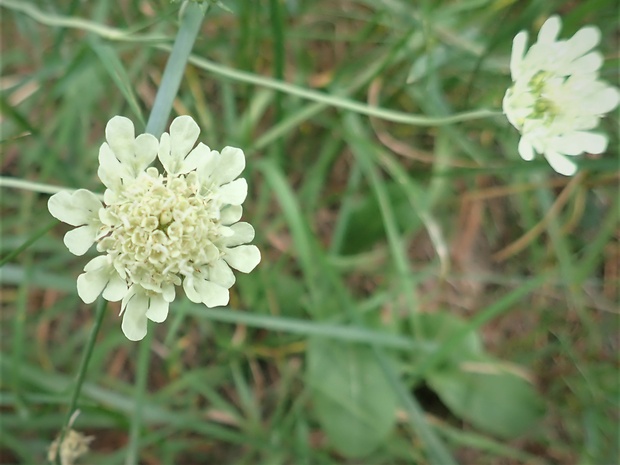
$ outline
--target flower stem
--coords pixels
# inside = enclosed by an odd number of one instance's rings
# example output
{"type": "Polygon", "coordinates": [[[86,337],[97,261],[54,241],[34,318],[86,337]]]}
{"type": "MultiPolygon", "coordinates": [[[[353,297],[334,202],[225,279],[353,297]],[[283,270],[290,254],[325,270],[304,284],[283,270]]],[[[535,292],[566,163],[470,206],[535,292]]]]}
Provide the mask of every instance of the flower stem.
{"type": "Polygon", "coordinates": [[[5,257],[0,260],[0,267],[7,263],[29,247],[40,238],[46,234],[58,224],[58,220],[55,219],[38,230],[33,234],[21,245],[15,249],[5,257]]]}
{"type": "Polygon", "coordinates": [[[165,68],[161,83],[156,95],[154,104],[146,126],[146,132],[158,137],[164,132],[170,113],[182,79],[189,56],[201,26],[206,9],[191,1],[183,13],[179,30],[165,68]]]}
{"type": "Polygon", "coordinates": [[[82,358],[78,372],[76,382],[72,396],[69,409],[65,418],[64,426],[61,432],[58,444],[58,452],[56,456],[55,463],[59,465],[62,445],[66,432],[70,427],[71,419],[75,411],[88,366],[99,330],[101,326],[107,305],[107,300],[100,298],[97,306],[94,326],[92,328],[82,358]]]}
{"type": "Polygon", "coordinates": [[[47,194],[53,194],[57,193],[61,191],[67,190],[67,188],[29,181],[11,177],[0,176],[0,187],[14,188],[47,194]]]}
{"type": "Polygon", "coordinates": [[[140,437],[140,432],[142,424],[142,413],[148,375],[149,360],[153,331],[149,331],[140,344],[137,365],[137,374],[134,395],[134,413],[131,421],[130,434],[127,454],[125,460],[125,465],[133,465],[139,463],[140,437]]]}

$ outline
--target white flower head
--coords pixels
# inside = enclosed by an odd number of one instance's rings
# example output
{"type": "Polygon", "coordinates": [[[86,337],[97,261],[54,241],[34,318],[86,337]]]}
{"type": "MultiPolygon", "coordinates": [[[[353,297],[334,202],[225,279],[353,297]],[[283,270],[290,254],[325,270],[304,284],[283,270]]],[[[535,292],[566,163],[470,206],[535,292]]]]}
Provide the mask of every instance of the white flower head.
{"type": "Polygon", "coordinates": [[[557,40],[561,24],[559,16],[552,16],[541,26],[536,43],[526,52],[528,34],[523,30],[514,38],[510,64],[513,86],[508,89],[503,100],[503,110],[512,125],[520,131],[521,137],[518,149],[520,156],[526,161],[532,160],[536,153],[543,154],[554,170],[564,175],[573,175],[576,171],[576,164],[567,157],[579,155],[585,152],[599,154],[606,150],[608,140],[605,135],[592,131],[598,124],[601,117],[616,108],[620,100],[620,91],[598,79],[598,71],[603,61],[602,55],[593,49],[598,45],[601,35],[598,28],[591,26],[584,27],[568,40],[557,40]]]}
{"type": "Polygon", "coordinates": [[[170,133],[164,133],[159,141],[148,133],[135,137],[133,122],[126,118],[115,115],[106,126],[106,142],[100,147],[98,175],[106,187],[102,203],[96,195],[83,189],[70,193],[65,191],[51,196],[48,206],[53,216],[77,228],[67,233],[64,242],[73,254],[82,255],[95,243],[101,255],[88,262],[77,280],[78,294],[84,302],[91,303],[101,294],[107,301],[121,301],[122,329],[129,340],[141,340],[147,333],[147,320],[162,322],[167,318],[169,305],[175,298],[175,287],[182,285],[188,298],[209,307],[227,305],[229,298],[229,289],[236,281],[231,267],[246,274],[256,267],[261,257],[257,246],[247,244],[254,239],[254,230],[250,224],[241,222],[242,204],[247,195],[247,184],[244,178],[237,179],[245,167],[245,157],[241,149],[226,146],[220,154],[201,143],[195,146],[200,130],[195,121],[189,116],[179,116],[170,125],[170,133]],[[165,172],[160,174],[157,168],[149,166],[156,158],[161,162],[165,172]]]}

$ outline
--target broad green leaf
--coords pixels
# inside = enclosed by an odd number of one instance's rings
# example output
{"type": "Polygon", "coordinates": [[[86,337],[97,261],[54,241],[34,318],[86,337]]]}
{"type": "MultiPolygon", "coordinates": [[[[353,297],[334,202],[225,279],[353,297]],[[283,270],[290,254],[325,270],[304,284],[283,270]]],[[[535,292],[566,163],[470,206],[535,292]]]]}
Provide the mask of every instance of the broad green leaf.
{"type": "Polygon", "coordinates": [[[544,402],[535,389],[518,368],[506,363],[498,362],[486,357],[480,357],[477,361],[463,362],[458,369],[432,373],[427,377],[427,382],[454,414],[458,416],[484,431],[505,438],[512,438],[523,434],[535,426],[544,413],[544,402]]]}
{"type": "Polygon", "coordinates": [[[391,432],[395,423],[396,398],[371,349],[367,346],[331,341],[321,338],[314,338],[309,341],[307,353],[307,380],[312,389],[314,407],[319,421],[334,447],[343,455],[349,457],[364,457],[377,448],[391,432]]]}
{"type": "MultiPolygon", "coordinates": [[[[359,200],[352,205],[350,216],[343,241],[343,255],[354,254],[370,250],[375,243],[385,237],[386,233],[381,214],[381,209],[378,201],[375,196],[361,196],[359,200]]],[[[417,215],[413,214],[406,194],[398,184],[387,184],[387,192],[394,211],[398,226],[401,231],[410,231],[422,225],[417,215]]]]}
{"type": "MultiPolygon", "coordinates": [[[[467,324],[464,320],[457,316],[444,311],[434,313],[422,313],[417,316],[417,321],[420,325],[420,333],[426,341],[440,344],[444,343],[452,339],[454,335],[461,333],[467,324]]],[[[456,367],[460,362],[476,358],[484,353],[482,342],[478,334],[472,330],[455,345],[443,366],[447,364],[451,367],[456,367]]]]}

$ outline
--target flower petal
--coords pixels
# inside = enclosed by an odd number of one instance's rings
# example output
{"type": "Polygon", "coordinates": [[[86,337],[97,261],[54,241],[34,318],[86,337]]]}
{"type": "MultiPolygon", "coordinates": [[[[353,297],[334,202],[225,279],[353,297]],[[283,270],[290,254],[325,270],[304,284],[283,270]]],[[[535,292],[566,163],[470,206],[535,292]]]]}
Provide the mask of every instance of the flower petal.
{"type": "Polygon", "coordinates": [[[89,262],[84,269],[85,273],[80,274],[77,279],[77,289],[79,297],[81,298],[83,302],[89,304],[95,301],[107,284],[109,279],[109,270],[106,269],[107,262],[107,257],[103,256],[99,256],[89,262]]]}
{"type": "Polygon", "coordinates": [[[553,169],[560,174],[567,176],[571,176],[577,171],[577,167],[575,163],[570,160],[565,156],[557,152],[547,151],[544,155],[547,160],[553,169]]]}
{"type": "Polygon", "coordinates": [[[122,179],[128,177],[129,174],[126,167],[118,160],[110,147],[107,143],[103,143],[100,148],[99,153],[99,166],[97,174],[104,185],[108,188],[116,191],[122,189],[122,179]]]}
{"type": "Polygon", "coordinates": [[[120,161],[124,163],[132,160],[134,153],[135,130],[132,121],[125,117],[119,116],[114,116],[107,124],[105,129],[106,139],[110,147],[118,159],[120,161]]]}
{"type": "Polygon", "coordinates": [[[522,137],[519,142],[518,147],[518,151],[520,155],[523,160],[530,161],[534,159],[535,153],[533,147],[525,137],[522,137]]]}
{"type": "Polygon", "coordinates": [[[109,276],[109,281],[107,285],[102,294],[103,298],[111,302],[121,301],[127,293],[128,289],[125,280],[120,277],[117,272],[113,268],[114,272],[109,276]]]}
{"type": "Polygon", "coordinates": [[[94,243],[98,231],[97,227],[89,225],[84,225],[66,233],[64,237],[64,243],[70,252],[77,256],[84,255],[94,243]]]}
{"type": "Polygon", "coordinates": [[[187,173],[193,170],[197,169],[202,160],[210,155],[211,151],[209,147],[202,143],[199,143],[188,155],[183,161],[181,166],[180,173],[187,173]]]}
{"type": "MultiPolygon", "coordinates": [[[[220,154],[214,150],[210,150],[209,153],[202,154],[197,169],[201,182],[207,188],[211,186],[213,174],[217,167],[218,166],[220,154]]],[[[204,144],[200,143],[197,148],[204,144]]],[[[203,147],[209,148],[205,146],[203,147]]]]}
{"type": "Polygon", "coordinates": [[[254,269],[257,266],[261,259],[261,255],[259,249],[253,245],[240,245],[240,246],[226,250],[226,253],[223,257],[230,266],[244,273],[248,273],[254,269]]]}
{"type": "Polygon", "coordinates": [[[229,266],[224,260],[220,259],[215,261],[209,268],[209,279],[216,284],[228,289],[235,283],[236,279],[233,272],[229,266]]]}
{"type": "Polygon", "coordinates": [[[556,39],[558,35],[561,28],[561,21],[559,16],[555,15],[548,18],[542,26],[539,32],[537,42],[543,44],[548,44],[553,43],[556,39]]]}
{"type": "Polygon", "coordinates": [[[183,160],[188,154],[197,141],[200,131],[200,129],[196,122],[190,116],[184,115],[174,119],[170,126],[171,150],[171,155],[177,164],[179,168],[183,160]]]}
{"type": "Polygon", "coordinates": [[[595,47],[600,42],[601,36],[600,28],[593,26],[586,26],[577,31],[567,42],[567,47],[570,51],[573,57],[578,57],[583,55],[595,47]]]}
{"type": "Polygon", "coordinates": [[[146,317],[152,321],[159,323],[165,321],[168,315],[169,303],[160,295],[156,295],[150,297],[148,309],[146,313],[146,317]]]}
{"type": "Polygon", "coordinates": [[[578,155],[584,152],[595,154],[599,154],[605,151],[607,147],[608,140],[606,136],[601,134],[582,131],[575,131],[559,138],[553,148],[557,152],[568,155],[578,155]]]}
{"type": "Polygon", "coordinates": [[[513,45],[511,54],[510,65],[511,75],[513,82],[519,77],[521,64],[524,56],[528,38],[528,32],[522,31],[517,34],[513,40],[513,45]]]}
{"type": "Polygon", "coordinates": [[[586,70],[589,72],[593,72],[599,70],[603,63],[603,57],[601,53],[597,52],[591,52],[578,58],[571,62],[569,66],[562,68],[563,73],[570,75],[580,73],[586,70]]]}
{"type": "Polygon", "coordinates": [[[242,207],[239,205],[228,205],[222,209],[220,213],[220,220],[222,224],[227,226],[239,221],[242,215],[242,207]]]}
{"type": "Polygon", "coordinates": [[[158,153],[158,157],[164,168],[167,173],[174,174],[175,172],[175,166],[174,161],[170,153],[170,135],[165,131],[160,138],[158,153]]]}
{"type": "Polygon", "coordinates": [[[254,228],[248,223],[244,222],[239,222],[229,227],[233,232],[233,236],[224,237],[221,242],[225,247],[231,247],[251,242],[254,238],[255,234],[254,228]]]}
{"type": "Polygon", "coordinates": [[[243,178],[241,178],[236,180],[222,186],[219,191],[220,198],[223,204],[237,205],[241,205],[247,197],[248,188],[247,181],[243,178]]]}
{"type": "Polygon", "coordinates": [[[143,339],[147,332],[147,319],[146,314],[148,307],[148,299],[144,292],[138,289],[139,286],[133,285],[123,300],[121,310],[123,317],[121,327],[122,331],[129,340],[136,341],[143,339]]]}
{"type": "Polygon", "coordinates": [[[227,305],[229,300],[229,294],[228,289],[206,280],[199,276],[193,275],[195,276],[186,276],[183,282],[183,287],[188,298],[195,303],[204,303],[208,308],[227,305]]]}
{"type": "Polygon", "coordinates": [[[79,226],[95,222],[98,224],[98,215],[99,209],[103,207],[101,202],[96,195],[89,191],[84,189],[80,189],[74,192],[66,191],[62,191],[52,195],[48,201],[48,208],[53,217],[73,226],[79,226]]]}
{"type": "Polygon", "coordinates": [[[175,297],[175,287],[173,284],[169,283],[167,284],[162,286],[162,295],[164,299],[168,302],[170,302],[174,301],[175,297]]]}
{"type": "Polygon", "coordinates": [[[154,161],[157,156],[159,145],[158,139],[151,134],[141,134],[135,139],[133,151],[135,156],[131,164],[133,171],[134,177],[137,177],[139,173],[143,171],[154,161]]]}
{"type": "Polygon", "coordinates": [[[236,179],[241,173],[245,167],[245,156],[242,150],[238,148],[227,146],[222,151],[219,158],[217,168],[214,174],[215,182],[219,185],[227,184],[236,179]]]}

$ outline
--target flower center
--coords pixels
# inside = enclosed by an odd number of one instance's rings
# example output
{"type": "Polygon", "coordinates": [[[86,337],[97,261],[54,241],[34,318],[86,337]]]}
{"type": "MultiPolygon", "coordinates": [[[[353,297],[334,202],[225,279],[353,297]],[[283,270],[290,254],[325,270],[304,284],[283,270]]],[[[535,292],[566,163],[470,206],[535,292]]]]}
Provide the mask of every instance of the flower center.
{"type": "Polygon", "coordinates": [[[102,216],[105,236],[99,240],[98,251],[107,252],[112,258],[116,269],[121,268],[131,281],[153,291],[161,291],[162,285],[170,284],[181,285],[181,275],[191,275],[196,267],[219,259],[219,251],[213,243],[221,234],[221,225],[219,221],[219,208],[209,195],[201,195],[198,181],[194,172],[188,174],[165,178],[152,166],[134,180],[130,180],[125,186],[120,197],[106,207],[102,216]]]}
{"type": "Polygon", "coordinates": [[[547,126],[551,125],[560,111],[557,104],[550,97],[554,91],[553,86],[559,84],[552,80],[549,72],[540,71],[530,80],[529,84],[530,90],[534,98],[534,104],[528,118],[541,120],[547,126]]]}

